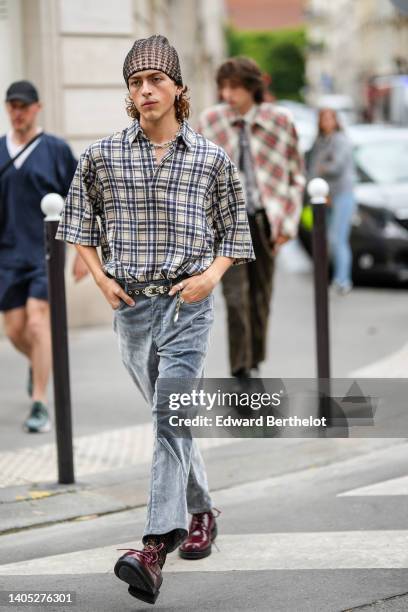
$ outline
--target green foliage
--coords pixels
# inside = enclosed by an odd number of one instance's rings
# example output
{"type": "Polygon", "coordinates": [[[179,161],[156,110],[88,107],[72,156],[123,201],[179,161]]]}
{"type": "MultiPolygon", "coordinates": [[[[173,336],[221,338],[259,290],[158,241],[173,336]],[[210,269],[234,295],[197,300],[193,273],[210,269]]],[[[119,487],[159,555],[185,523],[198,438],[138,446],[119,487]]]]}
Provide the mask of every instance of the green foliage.
{"type": "Polygon", "coordinates": [[[228,28],[226,33],[228,52],[229,56],[244,55],[252,58],[258,63],[262,71],[270,75],[272,80],[271,91],[279,98],[302,100],[302,89],[305,85],[305,60],[306,34],[304,28],[262,32],[254,31],[240,31],[228,28]]]}

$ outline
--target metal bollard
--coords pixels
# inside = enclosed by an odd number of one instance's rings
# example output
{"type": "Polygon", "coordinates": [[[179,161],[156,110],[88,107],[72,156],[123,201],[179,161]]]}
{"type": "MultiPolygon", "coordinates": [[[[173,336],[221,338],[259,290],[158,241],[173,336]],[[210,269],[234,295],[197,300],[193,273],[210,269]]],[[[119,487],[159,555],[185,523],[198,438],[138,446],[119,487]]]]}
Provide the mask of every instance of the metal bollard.
{"type": "Polygon", "coordinates": [[[328,306],[328,261],[327,250],[325,208],[329,191],[329,187],[326,181],[320,178],[315,178],[309,182],[307,190],[310,197],[313,211],[313,230],[312,243],[313,251],[314,273],[315,316],[317,360],[318,390],[319,394],[319,418],[325,417],[327,425],[331,425],[331,412],[330,399],[331,395],[330,374],[330,352],[328,306]]]}
{"type": "Polygon", "coordinates": [[[64,202],[62,196],[53,192],[43,197],[41,203],[42,210],[45,215],[45,234],[49,297],[51,322],[53,375],[57,449],[58,463],[58,483],[63,484],[74,484],[74,473],[70,390],[67,321],[64,272],[65,249],[64,243],[54,240],[64,202]]]}

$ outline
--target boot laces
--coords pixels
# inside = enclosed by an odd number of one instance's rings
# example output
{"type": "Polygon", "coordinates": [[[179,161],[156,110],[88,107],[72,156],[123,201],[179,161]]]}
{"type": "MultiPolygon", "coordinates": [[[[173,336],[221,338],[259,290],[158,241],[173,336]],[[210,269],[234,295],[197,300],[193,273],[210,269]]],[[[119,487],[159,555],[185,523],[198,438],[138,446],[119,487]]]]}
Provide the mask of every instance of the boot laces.
{"type": "Polygon", "coordinates": [[[198,513],[192,515],[191,529],[191,533],[195,531],[196,530],[201,530],[205,529],[204,522],[204,517],[208,514],[212,514],[213,517],[216,518],[221,514],[220,510],[216,508],[212,508],[212,510],[208,512],[198,513]]]}
{"type": "Polygon", "coordinates": [[[163,550],[165,546],[164,543],[161,543],[157,545],[147,544],[143,550],[129,549],[116,549],[120,551],[125,550],[131,554],[136,553],[147,563],[152,564],[156,564],[159,559],[159,552],[163,550]]]}

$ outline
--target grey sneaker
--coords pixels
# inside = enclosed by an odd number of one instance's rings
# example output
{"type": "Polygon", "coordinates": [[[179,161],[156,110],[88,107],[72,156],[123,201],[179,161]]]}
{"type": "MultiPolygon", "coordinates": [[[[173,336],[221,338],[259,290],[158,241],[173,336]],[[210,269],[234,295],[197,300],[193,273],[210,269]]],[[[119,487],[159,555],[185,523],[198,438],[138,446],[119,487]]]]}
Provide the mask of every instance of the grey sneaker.
{"type": "Polygon", "coordinates": [[[331,290],[338,295],[342,296],[346,296],[347,295],[352,291],[353,287],[352,283],[341,284],[334,281],[331,286],[331,290]]]}
{"type": "Polygon", "coordinates": [[[30,414],[24,423],[24,426],[27,431],[31,433],[42,433],[49,432],[51,428],[51,424],[47,409],[45,405],[41,402],[35,400],[32,405],[30,414]]]}

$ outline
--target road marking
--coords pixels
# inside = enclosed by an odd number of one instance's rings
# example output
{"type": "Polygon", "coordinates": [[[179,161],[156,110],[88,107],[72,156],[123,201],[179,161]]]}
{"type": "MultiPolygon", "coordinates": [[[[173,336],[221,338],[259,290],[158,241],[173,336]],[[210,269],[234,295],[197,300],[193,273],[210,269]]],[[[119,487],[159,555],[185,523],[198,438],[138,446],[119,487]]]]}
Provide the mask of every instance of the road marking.
{"type": "MultiPolygon", "coordinates": [[[[146,424],[106,431],[101,433],[74,438],[75,471],[78,478],[110,470],[126,468],[130,466],[150,463],[153,449],[153,432],[151,422],[146,424]]],[[[57,480],[57,464],[56,445],[52,443],[36,447],[29,447],[0,453],[0,488],[11,486],[22,485],[57,480]]],[[[203,450],[229,444],[240,442],[240,438],[202,438],[197,439],[199,447],[203,450]]]]}
{"type": "MultiPolygon", "coordinates": [[[[212,556],[198,561],[188,561],[180,559],[177,554],[169,555],[165,568],[167,572],[189,572],[193,571],[208,572],[231,571],[338,569],[408,569],[408,530],[378,530],[368,531],[245,534],[220,536],[217,540],[218,550],[214,547],[212,556]]],[[[9,564],[0,565],[0,575],[49,575],[98,574],[112,573],[113,566],[120,553],[117,548],[140,547],[140,542],[127,542],[122,544],[63,554],[9,564]]]]}
{"type": "Polygon", "coordinates": [[[407,371],[406,367],[408,356],[408,344],[405,344],[401,349],[363,367],[348,374],[348,377],[355,378],[405,378],[407,371]]]}
{"type": "Polygon", "coordinates": [[[399,496],[408,495],[408,476],[403,476],[401,477],[395,478],[370,485],[365,486],[354,489],[338,494],[338,497],[347,496],[399,496]]]}

